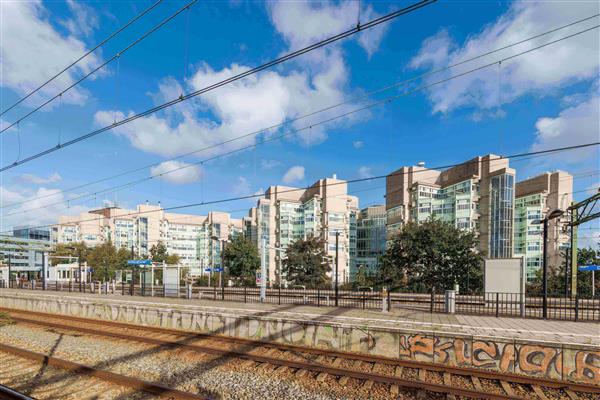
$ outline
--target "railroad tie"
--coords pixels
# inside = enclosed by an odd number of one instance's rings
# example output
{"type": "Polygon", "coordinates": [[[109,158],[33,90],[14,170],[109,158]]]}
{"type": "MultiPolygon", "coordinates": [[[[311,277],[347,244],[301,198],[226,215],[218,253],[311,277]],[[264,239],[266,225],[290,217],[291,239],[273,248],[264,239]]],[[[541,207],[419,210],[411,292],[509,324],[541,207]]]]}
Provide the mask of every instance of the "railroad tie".
{"type": "Polygon", "coordinates": [[[509,382],[505,381],[506,380],[501,380],[500,383],[507,395],[511,396],[515,396],[515,393],[512,387],[509,382]]]}
{"type": "MultiPolygon", "coordinates": [[[[447,372],[444,372],[443,375],[443,381],[444,385],[449,386],[453,385],[452,384],[451,374],[447,372]]],[[[446,396],[447,400],[455,400],[456,398],[457,397],[453,394],[447,394],[446,396]]]]}
{"type": "Polygon", "coordinates": [[[326,378],[327,378],[329,374],[325,372],[322,372],[317,375],[316,380],[319,382],[324,382],[326,378]]]}
{"type": "Polygon", "coordinates": [[[343,386],[345,386],[347,383],[349,379],[349,377],[347,376],[343,376],[339,379],[338,383],[343,386]]]}
{"type": "Polygon", "coordinates": [[[307,370],[303,369],[298,369],[295,374],[295,376],[300,378],[305,376],[308,372],[307,370]]]}
{"type": "Polygon", "coordinates": [[[333,362],[333,366],[335,367],[339,367],[342,363],[343,359],[340,357],[336,358],[333,362]]]}
{"type": "Polygon", "coordinates": [[[363,388],[367,389],[365,390],[370,390],[372,387],[374,383],[372,380],[366,380],[364,384],[363,383],[363,388]]]}
{"type": "Polygon", "coordinates": [[[564,390],[566,394],[567,394],[570,399],[571,400],[579,400],[579,398],[576,393],[571,390],[567,388],[564,389],[564,390]]]}
{"type": "MultiPolygon", "coordinates": [[[[427,373],[425,369],[419,369],[418,372],[418,379],[423,382],[426,381],[427,377],[427,373]]],[[[416,394],[416,398],[419,400],[426,400],[427,398],[427,394],[425,390],[421,389],[422,390],[418,390],[416,394]]]]}
{"type": "Polygon", "coordinates": [[[421,381],[426,381],[427,379],[427,371],[424,369],[419,369],[418,372],[418,379],[421,381]]]}
{"type": "Polygon", "coordinates": [[[255,363],[253,360],[246,360],[243,364],[244,367],[249,368],[254,367],[255,363]]]}
{"type": "Polygon", "coordinates": [[[286,372],[289,368],[286,366],[282,366],[284,365],[280,366],[274,371],[277,373],[282,373],[286,372]]]}
{"type": "Polygon", "coordinates": [[[532,385],[532,388],[538,397],[542,400],[549,400],[548,398],[543,391],[540,386],[536,385],[532,385]]]}
{"type": "MultiPolygon", "coordinates": [[[[390,393],[395,396],[398,395],[400,389],[398,385],[393,384],[390,388],[390,393]]],[[[402,378],[403,368],[402,366],[397,366],[394,373],[395,377],[402,378]]]]}
{"type": "Polygon", "coordinates": [[[483,391],[483,389],[480,381],[479,378],[475,376],[471,376],[471,378],[474,388],[478,391],[483,391]]]}

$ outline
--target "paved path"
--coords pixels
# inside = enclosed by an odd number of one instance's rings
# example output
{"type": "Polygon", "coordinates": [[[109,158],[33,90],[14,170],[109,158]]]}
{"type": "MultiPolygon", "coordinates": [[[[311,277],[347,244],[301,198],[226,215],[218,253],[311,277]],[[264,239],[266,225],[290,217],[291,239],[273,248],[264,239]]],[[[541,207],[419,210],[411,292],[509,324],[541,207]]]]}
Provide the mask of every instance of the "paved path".
{"type": "Polygon", "coordinates": [[[592,322],[579,322],[481,316],[441,314],[401,309],[393,309],[387,313],[374,310],[367,310],[348,308],[320,307],[285,304],[280,305],[255,303],[243,303],[239,302],[155,297],[123,296],[119,294],[100,295],[62,292],[48,292],[7,289],[0,289],[0,293],[17,293],[24,296],[58,296],[92,300],[115,301],[121,303],[146,303],[175,306],[179,308],[190,308],[226,314],[249,315],[286,319],[324,321],[361,326],[408,329],[493,337],[500,338],[543,341],[600,346],[600,324],[592,322]]]}

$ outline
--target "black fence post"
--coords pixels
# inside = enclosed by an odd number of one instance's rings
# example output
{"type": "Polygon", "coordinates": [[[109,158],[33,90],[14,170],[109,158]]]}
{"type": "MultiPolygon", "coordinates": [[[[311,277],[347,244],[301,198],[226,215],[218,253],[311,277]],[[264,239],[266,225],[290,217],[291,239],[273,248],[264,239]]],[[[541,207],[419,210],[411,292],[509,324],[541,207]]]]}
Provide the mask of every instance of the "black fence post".
{"type": "Polygon", "coordinates": [[[575,322],[579,321],[578,320],[579,308],[579,295],[577,294],[575,298],[575,322]]]}
{"type": "MultiPolygon", "coordinates": [[[[362,293],[362,299],[363,307],[363,311],[366,307],[366,293],[364,290],[362,293]]],[[[336,299],[336,307],[337,305],[337,297],[336,299]]]]}
{"type": "Polygon", "coordinates": [[[281,287],[279,284],[278,293],[278,304],[281,305],[281,287]]]}
{"type": "Polygon", "coordinates": [[[317,306],[320,307],[320,289],[318,289],[317,292],[317,306]]]}
{"type": "Polygon", "coordinates": [[[430,303],[430,313],[432,313],[434,312],[435,300],[435,289],[432,289],[430,303]]]}
{"type": "Polygon", "coordinates": [[[216,286],[214,286],[213,289],[213,299],[216,300],[216,286]]]}
{"type": "Polygon", "coordinates": [[[499,316],[499,294],[501,293],[497,292],[496,295],[496,318],[500,317],[499,316]]]}
{"type": "Polygon", "coordinates": [[[247,288],[248,287],[244,286],[244,303],[248,302],[247,301],[247,288]]]}
{"type": "Polygon", "coordinates": [[[122,280],[121,284],[122,282],[122,295],[126,294],[125,293],[124,288],[124,283],[122,280]]]}
{"type": "Polygon", "coordinates": [[[222,285],[221,290],[221,297],[223,301],[225,297],[225,294],[224,293],[225,289],[222,285]]]}

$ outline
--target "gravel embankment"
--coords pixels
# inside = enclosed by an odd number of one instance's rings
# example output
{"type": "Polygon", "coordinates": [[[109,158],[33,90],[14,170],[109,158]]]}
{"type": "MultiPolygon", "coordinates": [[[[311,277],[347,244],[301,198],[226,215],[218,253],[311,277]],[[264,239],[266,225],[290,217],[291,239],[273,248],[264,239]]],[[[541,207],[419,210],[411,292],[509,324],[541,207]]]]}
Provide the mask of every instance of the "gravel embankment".
{"type": "MultiPolygon", "coordinates": [[[[387,390],[378,386],[366,387],[361,383],[351,379],[341,385],[338,380],[330,376],[319,382],[309,374],[299,377],[290,369],[248,363],[238,360],[225,360],[217,357],[176,350],[166,350],[147,345],[112,339],[91,338],[76,332],[59,331],[22,325],[7,325],[0,328],[0,342],[34,351],[52,355],[72,361],[151,381],[156,381],[178,389],[219,399],[313,399],[318,400],[341,399],[385,399],[396,398],[387,390]]],[[[413,397],[409,392],[398,398],[409,399],[413,397]]],[[[110,398],[130,398],[105,394],[110,398]]]]}

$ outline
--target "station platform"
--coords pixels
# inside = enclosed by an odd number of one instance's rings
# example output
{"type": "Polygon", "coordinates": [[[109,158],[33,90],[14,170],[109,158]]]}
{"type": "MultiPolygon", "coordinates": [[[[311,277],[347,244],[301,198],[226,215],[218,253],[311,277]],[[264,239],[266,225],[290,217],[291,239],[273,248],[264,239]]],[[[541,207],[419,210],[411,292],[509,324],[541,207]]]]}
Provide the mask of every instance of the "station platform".
{"type": "Polygon", "coordinates": [[[388,312],[347,308],[319,307],[288,304],[269,304],[174,298],[123,296],[119,294],[90,294],[0,289],[0,307],[45,312],[226,335],[258,340],[279,342],[312,347],[326,347],[346,351],[366,353],[396,358],[481,368],[590,383],[600,384],[600,327],[599,323],[442,314],[394,308],[388,312]]]}

